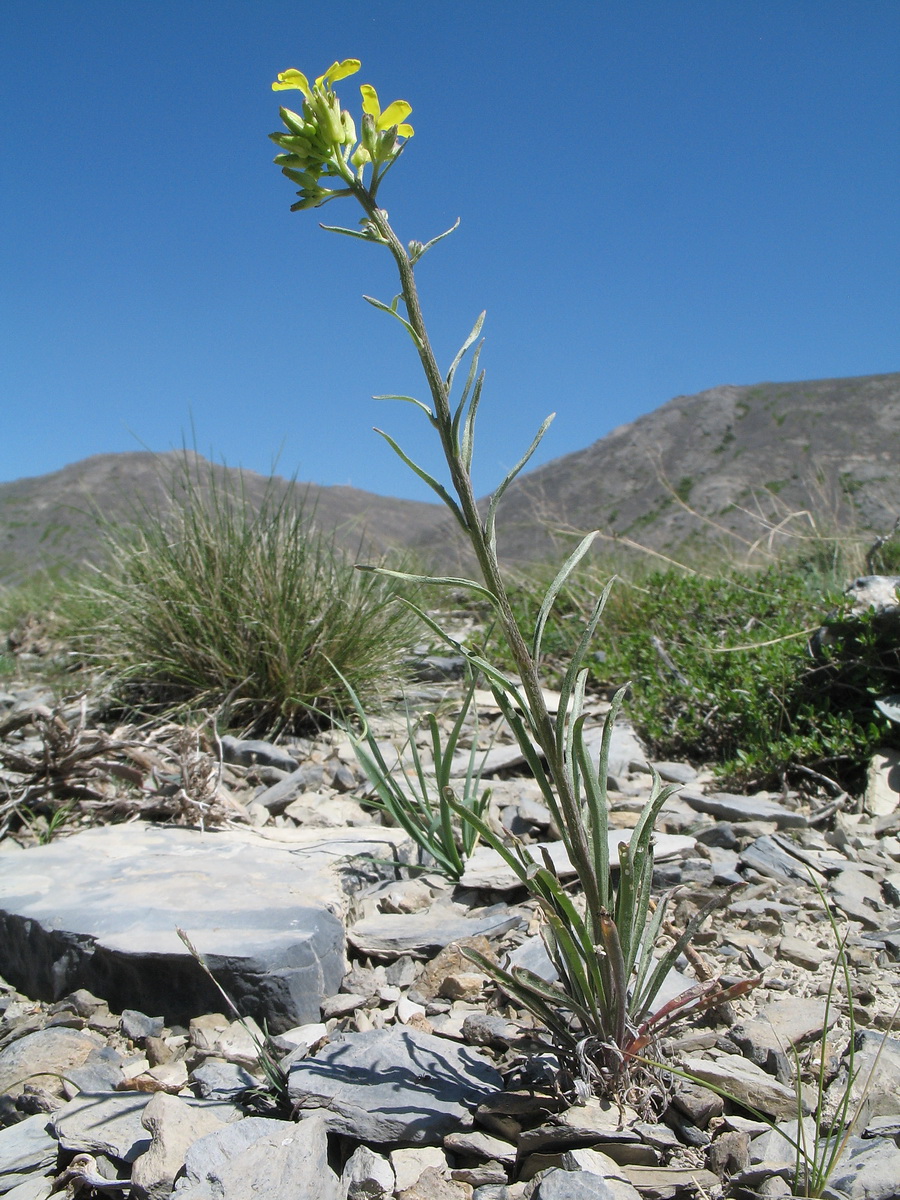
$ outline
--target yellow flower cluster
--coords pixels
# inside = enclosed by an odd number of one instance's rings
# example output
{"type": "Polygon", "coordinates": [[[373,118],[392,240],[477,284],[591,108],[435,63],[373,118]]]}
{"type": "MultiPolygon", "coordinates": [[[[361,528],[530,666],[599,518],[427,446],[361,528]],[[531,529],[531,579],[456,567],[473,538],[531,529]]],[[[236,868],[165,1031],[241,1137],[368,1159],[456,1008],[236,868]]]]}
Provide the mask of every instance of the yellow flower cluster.
{"type": "Polygon", "coordinates": [[[358,142],[355,123],[349,112],[342,108],[333,88],[334,83],[359,71],[361,64],[356,58],[335,63],[311,85],[301,71],[290,69],[280,74],[272,85],[272,90],[299,90],[305,98],[300,114],[282,106],[279,113],[288,131],[269,134],[270,138],[283,150],[274,160],[288,178],[300,185],[300,202],[291,207],[297,209],[317,206],[338,195],[347,194],[347,188],[336,190],[323,187],[320,183],[321,176],[362,183],[366,166],[374,168],[370,189],[373,195],[380,177],[396,158],[404,143],[414,132],[406,120],[412,108],[405,100],[395,100],[382,112],[376,90],[369,84],[361,85],[362,104],[361,137],[358,142]]]}

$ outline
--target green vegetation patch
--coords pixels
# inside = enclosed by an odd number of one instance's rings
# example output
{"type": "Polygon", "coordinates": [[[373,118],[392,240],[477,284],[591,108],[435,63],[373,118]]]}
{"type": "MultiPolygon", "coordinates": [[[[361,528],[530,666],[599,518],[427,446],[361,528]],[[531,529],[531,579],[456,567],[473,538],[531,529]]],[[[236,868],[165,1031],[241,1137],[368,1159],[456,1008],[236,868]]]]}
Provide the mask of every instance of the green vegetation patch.
{"type": "MultiPolygon", "coordinates": [[[[597,633],[591,673],[595,683],[610,687],[632,682],[628,713],[657,758],[712,763],[730,786],[778,786],[784,779],[801,780],[803,766],[830,776],[852,792],[862,789],[867,760],[879,745],[900,745],[900,731],[876,710],[875,699],[900,691],[900,651],[896,626],[873,616],[847,620],[841,590],[827,578],[835,563],[814,557],[805,562],[782,562],[756,573],[732,569],[713,579],[672,568],[616,581],[597,633]]],[[[595,565],[568,582],[543,639],[548,658],[564,661],[580,631],[584,613],[600,586],[595,565]]],[[[539,582],[522,581],[516,593],[517,611],[526,622],[537,609],[539,582]]]]}
{"type": "Polygon", "coordinates": [[[110,531],[110,566],[81,590],[70,612],[70,633],[88,662],[104,670],[116,695],[131,705],[216,710],[221,724],[258,733],[300,728],[315,714],[340,707],[346,694],[335,667],[359,695],[374,702],[396,683],[413,637],[411,615],[396,600],[399,584],[395,579],[356,570],[328,538],[314,529],[311,516],[270,494],[259,506],[230,483],[220,483],[212,469],[198,477],[186,461],[181,477],[172,485],[167,514],[140,513],[126,534],[110,531]]]}

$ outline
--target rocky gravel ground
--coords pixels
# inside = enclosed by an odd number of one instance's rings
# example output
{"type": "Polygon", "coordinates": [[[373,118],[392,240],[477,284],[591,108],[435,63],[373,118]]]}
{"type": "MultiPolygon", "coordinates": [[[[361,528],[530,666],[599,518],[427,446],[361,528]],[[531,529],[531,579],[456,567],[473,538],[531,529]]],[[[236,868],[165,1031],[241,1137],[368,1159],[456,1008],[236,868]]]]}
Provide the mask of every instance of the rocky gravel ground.
{"type": "MultiPolygon", "coordinates": [[[[627,1091],[613,1104],[571,1093],[562,1084],[551,1049],[529,1013],[516,1009],[462,953],[468,945],[493,958],[548,970],[535,909],[492,851],[479,848],[459,886],[417,862],[413,848],[394,836],[395,863],[356,862],[342,875],[344,954],[334,985],[321,990],[312,1019],[262,1029],[239,996],[239,1014],[221,996],[218,1010],[159,1014],[169,960],[160,956],[156,980],[121,1011],[109,1011],[115,980],[80,987],[63,935],[84,949],[95,935],[20,912],[3,895],[22,894],[46,851],[91,845],[99,827],[131,822],[134,839],[148,824],[203,829],[207,838],[298,844],[295,839],[360,837],[381,823],[347,737],[337,730],[279,745],[214,736],[208,728],[112,726],[86,698],[60,706],[41,686],[10,683],[0,702],[0,902],[8,941],[0,962],[0,1194],[12,1200],[119,1195],[167,1200],[322,1197],[326,1200],[480,1200],[790,1196],[794,1152],[760,1115],[789,1129],[802,1112],[808,1136],[818,1065],[825,1061],[825,1111],[833,1114],[849,1082],[850,1007],[820,886],[844,931],[855,1022],[854,1106],[861,1111],[826,1195],[872,1200],[900,1195],[900,1040],[891,1035],[900,989],[900,768],[887,756],[873,767],[868,795],[858,803],[822,783],[820,791],[734,796],[719,791],[711,774],[682,764],[653,764],[681,787],[658,821],[656,887],[673,893],[665,935],[672,939],[711,895],[722,901],[668,983],[670,996],[705,978],[760,981],[746,997],[679,1028],[656,1052],[671,1068],[729,1092],[734,1100],[673,1073],[627,1091]],[[55,946],[46,990],[24,995],[20,961],[10,951],[12,929],[36,957],[55,946]],[[268,1075],[259,1048],[269,1042],[268,1075]]],[[[527,842],[555,847],[559,835],[486,695],[470,735],[487,749],[492,822],[527,842]]],[[[618,728],[610,765],[610,827],[627,837],[650,791],[649,763],[632,731],[618,728]]],[[[454,664],[430,662],[435,677],[410,698],[451,720],[458,686],[440,679],[454,664]]],[[[403,761],[406,718],[400,713],[379,720],[376,735],[403,761]]],[[[599,731],[606,705],[597,700],[590,721],[599,731]]]]}

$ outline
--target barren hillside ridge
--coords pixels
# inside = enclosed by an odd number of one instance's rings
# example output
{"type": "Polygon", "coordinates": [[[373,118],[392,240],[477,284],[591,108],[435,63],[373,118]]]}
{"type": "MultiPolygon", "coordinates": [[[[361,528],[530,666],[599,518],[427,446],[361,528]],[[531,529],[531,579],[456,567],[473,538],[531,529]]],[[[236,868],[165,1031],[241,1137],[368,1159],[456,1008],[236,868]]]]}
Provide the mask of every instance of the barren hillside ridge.
{"type": "Polygon", "coordinates": [[[630,424],[623,425],[585,449],[557,459],[514,482],[501,505],[499,524],[502,551],[509,559],[536,559],[551,553],[557,532],[586,532],[595,527],[610,538],[630,539],[652,548],[677,554],[728,543],[733,549],[739,544],[722,531],[730,530],[749,541],[772,534],[775,539],[811,532],[810,516],[822,533],[859,527],[879,531],[889,528],[900,511],[900,372],[884,375],[802,382],[717,387],[692,396],[680,396],[630,424]]]}
{"type": "Polygon", "coordinates": [[[338,542],[352,553],[364,546],[366,554],[379,554],[390,547],[404,544],[432,526],[442,513],[438,505],[388,498],[345,486],[322,487],[212,464],[193,452],[135,452],[93,456],[46,475],[0,484],[0,583],[12,583],[36,571],[70,566],[83,561],[96,562],[102,554],[103,525],[127,525],[143,512],[165,512],[172,491],[187,468],[203,490],[212,479],[223,491],[228,483],[242,489],[253,505],[259,503],[268,492],[275,501],[289,494],[291,503],[302,504],[317,529],[335,532],[338,542]]]}
{"type": "MultiPolygon", "coordinates": [[[[675,555],[690,556],[726,546],[733,553],[757,539],[781,542],[802,534],[888,530],[900,512],[900,373],[839,379],[720,387],[675,399],[580,450],[525,474],[510,487],[499,510],[500,553],[509,560],[526,561],[556,556],[572,536],[596,528],[604,535],[599,548],[631,542],[675,555]]],[[[322,530],[333,531],[348,551],[377,554],[392,546],[408,546],[439,565],[457,541],[453,524],[439,505],[384,497],[348,487],[305,484],[209,464],[199,456],[180,452],[95,455],[51,474],[0,484],[0,583],[14,582],[33,571],[97,559],[102,538],[96,514],[112,524],[128,524],[140,510],[166,506],[167,482],[189,462],[220,480],[240,478],[247,496],[258,502],[271,484],[275,497],[292,492],[322,530]]]]}

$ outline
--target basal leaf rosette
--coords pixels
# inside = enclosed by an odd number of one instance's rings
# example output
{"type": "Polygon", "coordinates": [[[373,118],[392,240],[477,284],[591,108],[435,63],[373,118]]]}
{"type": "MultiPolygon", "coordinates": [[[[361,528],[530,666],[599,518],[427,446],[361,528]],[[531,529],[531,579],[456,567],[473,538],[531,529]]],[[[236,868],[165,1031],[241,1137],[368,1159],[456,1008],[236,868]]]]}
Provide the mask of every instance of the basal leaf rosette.
{"type": "Polygon", "coordinates": [[[288,178],[300,185],[300,201],[292,206],[292,211],[319,206],[338,196],[351,194],[356,188],[364,186],[364,171],[371,166],[373,175],[366,189],[373,198],[382,177],[398,156],[414,129],[405,121],[413,109],[405,100],[395,100],[382,111],[376,90],[369,83],[361,86],[362,102],[361,139],[357,140],[356,125],[350,113],[342,107],[333,87],[335,83],[359,71],[361,64],[356,58],[336,62],[311,84],[302,72],[292,68],[279,74],[271,89],[276,91],[299,90],[305,98],[300,113],[284,107],[279,111],[287,133],[281,131],[268,135],[283,151],[274,160],[288,178]],[[321,184],[322,177],[342,181],[346,186],[332,189],[321,184]]]}

